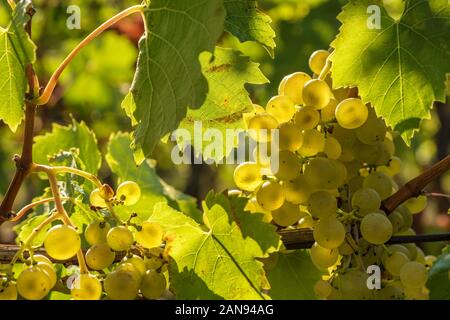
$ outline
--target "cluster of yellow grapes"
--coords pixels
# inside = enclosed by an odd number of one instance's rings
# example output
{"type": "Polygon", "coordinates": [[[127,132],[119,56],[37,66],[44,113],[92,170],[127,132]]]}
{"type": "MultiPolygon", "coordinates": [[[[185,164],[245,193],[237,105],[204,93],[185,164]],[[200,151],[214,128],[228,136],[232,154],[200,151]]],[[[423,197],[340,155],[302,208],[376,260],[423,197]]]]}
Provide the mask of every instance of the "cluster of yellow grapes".
{"type": "MultiPolygon", "coordinates": [[[[148,299],[156,299],[162,296],[167,286],[167,281],[164,273],[167,269],[167,260],[162,246],[164,233],[161,227],[158,223],[146,221],[138,225],[131,223],[133,216],[125,223],[110,218],[117,225],[113,226],[106,220],[92,221],[84,231],[84,239],[91,247],[84,253],[81,249],[81,238],[77,229],[70,225],[59,224],[50,228],[45,235],[44,246],[49,257],[57,261],[63,262],[81,255],[89,270],[80,269],[79,273],[68,286],[73,300],[98,300],[104,297],[115,300],[130,300],[135,299],[140,295],[148,299]],[[125,257],[119,259],[118,255],[125,257]]],[[[20,297],[30,300],[39,300],[44,298],[50,293],[57,283],[58,277],[53,263],[47,256],[31,253],[30,257],[24,261],[26,266],[16,279],[0,278],[0,300],[14,300],[20,297]]],[[[139,201],[141,194],[139,185],[131,181],[126,181],[119,185],[116,193],[107,185],[93,191],[90,196],[91,205],[100,208],[108,208],[112,209],[111,205],[134,205],[139,201]]]]}
{"type": "Polygon", "coordinates": [[[421,196],[410,200],[388,215],[380,209],[382,201],[390,196],[398,187],[393,178],[400,171],[401,161],[394,154],[393,134],[374,110],[359,98],[355,89],[332,89],[332,77],[327,74],[329,51],[320,50],[313,53],[310,59],[310,66],[315,76],[302,72],[297,72],[285,77],[280,84],[278,95],[269,100],[265,108],[255,104],[253,113],[243,115],[249,134],[257,143],[251,161],[240,164],[234,171],[234,182],[240,190],[232,192],[248,198],[247,211],[265,213],[265,218],[282,228],[312,228],[315,242],[310,251],[312,262],[320,269],[328,270],[328,276],[317,283],[315,289],[317,296],[324,299],[426,298],[427,269],[434,257],[425,257],[421,249],[414,244],[384,245],[394,235],[412,235],[416,233],[411,229],[414,214],[421,212],[426,207],[426,196],[421,196]],[[369,265],[381,266],[383,278],[381,290],[369,290],[366,282],[368,277],[366,270],[369,265]],[[278,130],[278,151],[273,150],[274,130],[278,130]],[[263,154],[257,150],[272,150],[273,154],[263,154]],[[278,165],[274,166],[275,158],[278,165]]]}

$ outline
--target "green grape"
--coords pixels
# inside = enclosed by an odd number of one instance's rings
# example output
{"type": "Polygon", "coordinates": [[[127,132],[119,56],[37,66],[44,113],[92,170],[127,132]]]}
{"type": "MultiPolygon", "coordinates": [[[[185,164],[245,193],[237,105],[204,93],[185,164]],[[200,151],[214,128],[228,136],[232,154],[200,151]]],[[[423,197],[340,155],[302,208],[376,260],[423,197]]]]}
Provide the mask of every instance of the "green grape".
{"type": "Polygon", "coordinates": [[[363,185],[364,178],[361,176],[356,176],[350,179],[349,179],[347,184],[348,186],[349,194],[353,194],[354,193],[363,187],[362,185],[363,185]]]}
{"type": "Polygon", "coordinates": [[[320,120],[320,116],[319,112],[312,107],[308,106],[306,106],[301,108],[295,113],[294,118],[294,122],[296,126],[302,130],[306,130],[313,129],[318,125],[320,120]]]}
{"type": "MultiPolygon", "coordinates": [[[[262,169],[270,168],[271,158],[271,154],[270,145],[267,145],[263,147],[260,144],[259,146],[253,149],[253,155],[252,153],[253,159],[251,160],[254,160],[260,167],[262,169]]],[[[280,143],[281,145],[281,141],[280,139],[280,143]]]]}
{"type": "Polygon", "coordinates": [[[295,204],[305,203],[308,199],[313,190],[308,181],[302,173],[299,176],[292,180],[281,181],[281,186],[283,187],[283,191],[285,195],[286,200],[295,204]]]}
{"type": "Polygon", "coordinates": [[[299,221],[302,215],[302,213],[299,208],[299,206],[285,201],[281,207],[271,212],[273,220],[276,224],[280,226],[285,227],[293,225],[299,221]]]}
{"type": "Polygon", "coordinates": [[[311,129],[303,131],[303,146],[299,149],[299,153],[304,157],[311,157],[316,155],[324,150],[325,146],[325,139],[322,133],[314,129],[311,129]]]}
{"type": "Polygon", "coordinates": [[[125,181],[120,184],[117,189],[116,196],[118,200],[123,201],[124,205],[129,206],[136,204],[139,200],[141,196],[141,190],[139,186],[136,182],[130,181],[125,181]]]}
{"type": "Polygon", "coordinates": [[[384,253],[383,258],[384,259],[388,258],[391,255],[395,252],[399,252],[404,253],[410,260],[410,255],[409,251],[404,245],[398,244],[395,244],[388,246],[388,250],[384,253]]]}
{"type": "Polygon", "coordinates": [[[151,249],[149,248],[157,247],[161,245],[164,232],[162,228],[158,223],[145,221],[141,226],[142,229],[135,233],[136,241],[145,248],[151,249]]]}
{"type": "Polygon", "coordinates": [[[325,140],[325,144],[323,152],[327,155],[328,158],[333,159],[339,159],[342,153],[342,148],[338,140],[332,136],[330,134],[325,140]]]}
{"type": "Polygon", "coordinates": [[[297,225],[299,229],[300,228],[304,228],[308,229],[309,228],[313,228],[315,224],[313,218],[309,215],[302,215],[297,225]]]}
{"type": "Polygon", "coordinates": [[[320,75],[320,74],[326,63],[327,58],[330,54],[328,51],[324,50],[317,50],[311,54],[309,61],[309,66],[310,68],[315,74],[320,75]]]}
{"type": "Polygon", "coordinates": [[[302,90],[306,82],[312,79],[308,74],[301,72],[297,72],[284,77],[280,84],[278,92],[279,92],[279,95],[283,95],[289,97],[292,102],[297,105],[303,104],[302,90]]]}
{"type": "Polygon", "coordinates": [[[295,106],[293,102],[289,98],[285,96],[276,96],[270,99],[266,107],[267,113],[275,118],[280,124],[287,122],[291,120],[295,113],[295,106]]]}
{"type": "Polygon", "coordinates": [[[38,262],[42,262],[48,264],[49,266],[53,266],[53,264],[51,260],[47,257],[43,255],[37,254],[32,256],[34,261],[40,263],[38,262]]]}
{"type": "Polygon", "coordinates": [[[107,243],[112,250],[116,251],[125,251],[129,249],[133,243],[134,241],[133,233],[125,226],[118,226],[113,228],[108,232],[107,237],[107,243]]]}
{"type": "Polygon", "coordinates": [[[132,264],[128,262],[123,262],[119,264],[115,270],[115,272],[126,272],[131,273],[138,283],[140,283],[142,279],[143,274],[132,264]]]}
{"type": "Polygon", "coordinates": [[[17,300],[17,295],[18,297],[16,284],[12,282],[8,282],[7,284],[1,284],[1,281],[0,282],[0,301],[7,300],[17,300]]]}
{"type": "Polygon", "coordinates": [[[137,255],[133,255],[130,257],[125,257],[122,261],[122,263],[129,263],[133,265],[139,272],[142,275],[140,276],[144,275],[147,268],[146,264],[144,260],[144,259],[137,255]]]}
{"type": "MultiPolygon", "coordinates": [[[[351,160],[353,161],[345,162],[344,162],[347,172],[347,179],[349,180],[354,177],[359,176],[359,171],[362,166],[363,168],[363,164],[360,161],[356,160],[351,160]]],[[[362,187],[362,182],[361,185],[362,187]]]]}
{"type": "Polygon", "coordinates": [[[394,276],[398,276],[400,275],[400,271],[404,264],[405,264],[410,261],[409,260],[408,256],[404,253],[402,252],[396,251],[384,258],[383,263],[383,264],[387,271],[393,275],[394,276]]]}
{"type": "Polygon", "coordinates": [[[394,211],[388,215],[388,219],[389,219],[393,227],[393,233],[395,234],[404,226],[405,222],[403,218],[402,214],[397,211],[394,211]]]}
{"type": "Polygon", "coordinates": [[[368,116],[367,120],[363,125],[356,129],[356,135],[359,140],[365,144],[373,144],[384,141],[386,134],[387,128],[383,120],[377,117],[374,110],[371,109],[368,116]]]}
{"type": "Polygon", "coordinates": [[[104,288],[107,295],[110,299],[115,300],[132,300],[136,298],[138,294],[139,288],[139,283],[135,276],[132,272],[124,271],[115,271],[108,274],[104,282],[104,288]]]}
{"type": "Polygon", "coordinates": [[[289,151],[285,150],[279,152],[278,161],[278,168],[276,168],[276,163],[274,162],[271,163],[271,169],[277,178],[281,180],[291,180],[296,178],[301,173],[302,165],[301,161],[297,155],[289,151]]]}
{"type": "Polygon", "coordinates": [[[340,186],[344,184],[347,180],[348,175],[347,174],[347,169],[343,162],[336,160],[330,159],[330,161],[331,165],[335,168],[336,178],[336,187],[333,189],[337,189],[340,186]]]}
{"type": "Polygon", "coordinates": [[[437,259],[437,257],[432,255],[428,255],[424,257],[425,262],[425,266],[429,268],[429,266],[430,268],[433,264],[437,259]]]}
{"type": "Polygon", "coordinates": [[[354,253],[355,253],[355,251],[350,244],[346,241],[344,241],[338,248],[339,254],[342,255],[350,255],[354,253]]]}
{"type": "Polygon", "coordinates": [[[337,170],[343,170],[342,167],[337,165],[334,161],[326,158],[319,158],[321,157],[312,159],[305,167],[304,175],[308,182],[314,187],[318,189],[334,189],[338,187],[342,181],[341,180],[344,175],[345,174],[337,170]]]}
{"type": "Polygon", "coordinates": [[[344,225],[336,218],[333,216],[319,220],[321,221],[316,225],[313,233],[314,239],[321,247],[329,249],[336,249],[344,242],[346,233],[344,225]]]}
{"type": "Polygon", "coordinates": [[[269,114],[265,113],[261,113],[254,116],[248,119],[248,133],[251,138],[258,142],[269,142],[272,138],[272,134],[273,130],[277,129],[278,125],[278,121],[274,117],[269,114]]]}
{"type": "Polygon", "coordinates": [[[340,293],[341,299],[348,300],[365,300],[369,299],[373,296],[371,292],[367,286],[367,274],[362,271],[353,269],[341,274],[340,274],[334,279],[333,284],[337,289],[340,293]]]}
{"type": "Polygon", "coordinates": [[[351,203],[353,209],[357,209],[360,214],[364,215],[372,212],[379,208],[381,204],[381,200],[377,192],[370,188],[362,188],[354,193],[352,197],[351,203]]]}
{"type": "Polygon", "coordinates": [[[313,79],[308,81],[303,88],[302,94],[305,105],[313,107],[317,110],[322,109],[328,105],[332,97],[332,93],[330,88],[326,82],[322,80],[317,79],[313,79]]]}
{"type": "Polygon", "coordinates": [[[342,147],[341,145],[342,149],[341,154],[339,158],[340,161],[345,162],[349,162],[356,161],[360,162],[361,161],[355,160],[355,158],[353,150],[348,147],[342,147]]]}
{"type": "Polygon", "coordinates": [[[50,282],[50,286],[52,289],[55,285],[57,281],[57,276],[53,266],[50,265],[44,262],[38,262],[36,266],[40,268],[46,273],[49,278],[50,282]]]}
{"type": "Polygon", "coordinates": [[[301,130],[297,126],[292,123],[282,123],[279,128],[279,150],[288,150],[294,152],[298,150],[302,146],[303,142],[303,135],[301,130]]]}
{"type": "Polygon", "coordinates": [[[396,21],[400,20],[405,10],[405,1],[403,0],[383,0],[383,5],[389,16],[396,21]]]}
{"type": "Polygon", "coordinates": [[[426,267],[422,264],[414,261],[406,262],[402,267],[400,271],[400,280],[403,285],[407,288],[420,288],[424,287],[427,281],[428,277],[427,271],[426,267]]]}
{"type": "Polygon", "coordinates": [[[142,294],[145,298],[150,299],[156,299],[162,296],[167,286],[167,282],[164,275],[154,270],[148,270],[142,280],[140,288],[142,294]]]}
{"type": "Polygon", "coordinates": [[[420,195],[419,197],[413,198],[408,199],[403,205],[409,210],[411,214],[416,214],[422,212],[425,208],[427,204],[427,197],[423,195],[420,195]]]}
{"type": "Polygon", "coordinates": [[[416,246],[416,252],[417,250],[415,261],[421,263],[425,265],[425,255],[422,249],[421,248],[416,246]]]}
{"type": "Polygon", "coordinates": [[[17,290],[20,295],[24,298],[28,300],[40,300],[47,296],[51,289],[51,281],[48,276],[46,272],[37,266],[32,266],[22,271],[19,276],[17,280],[17,290]]]}
{"type": "Polygon", "coordinates": [[[160,258],[156,257],[144,257],[144,259],[145,265],[147,269],[151,269],[155,270],[159,269],[162,265],[163,264],[160,258]]]}
{"type": "Polygon", "coordinates": [[[353,150],[354,158],[362,162],[369,164],[376,164],[379,160],[382,155],[382,145],[381,143],[377,143],[372,145],[365,144],[359,141],[357,141],[353,146],[353,150]]]}
{"type": "Polygon", "coordinates": [[[413,218],[408,208],[403,205],[402,205],[398,207],[397,208],[394,212],[398,212],[401,216],[403,219],[403,223],[400,227],[399,225],[398,231],[397,233],[406,231],[412,226],[413,222],[413,218]]]}
{"type": "Polygon", "coordinates": [[[400,232],[397,233],[397,235],[405,235],[409,236],[416,235],[416,233],[412,228],[408,228],[407,230],[400,232]]]}
{"type": "Polygon", "coordinates": [[[308,211],[315,217],[321,219],[331,216],[335,215],[337,211],[337,201],[335,197],[326,191],[319,191],[312,193],[308,200],[308,211]]]}
{"type": "Polygon", "coordinates": [[[334,120],[335,118],[335,111],[338,103],[337,100],[332,98],[327,106],[322,109],[321,109],[320,113],[322,122],[330,122],[334,120]]]}
{"type": "Polygon", "coordinates": [[[392,156],[389,150],[388,142],[387,144],[386,141],[382,141],[384,142],[379,143],[380,147],[380,154],[374,164],[378,166],[384,166],[388,165],[389,161],[390,161],[392,156]]]}
{"type": "Polygon", "coordinates": [[[233,175],[234,181],[237,187],[242,190],[249,191],[253,191],[259,187],[262,182],[261,167],[257,163],[253,162],[245,162],[236,167],[233,175]]]}
{"type": "Polygon", "coordinates": [[[392,174],[392,176],[394,176],[400,173],[401,169],[401,166],[402,162],[400,158],[393,156],[395,157],[392,157],[388,165],[388,168],[392,174]]]}
{"type": "Polygon", "coordinates": [[[387,286],[378,291],[375,292],[377,300],[402,300],[403,298],[403,292],[401,289],[394,285],[387,285],[387,286]]]}
{"type": "Polygon", "coordinates": [[[349,98],[339,103],[336,109],[335,114],[336,119],[341,127],[348,129],[355,129],[361,127],[366,121],[368,117],[368,109],[366,105],[359,99],[355,98],[349,98]]]}
{"type": "Polygon", "coordinates": [[[256,193],[256,199],[259,205],[265,210],[272,211],[277,209],[281,207],[285,201],[285,197],[282,186],[278,182],[266,181],[260,188],[256,193]]]}
{"type": "Polygon", "coordinates": [[[336,138],[344,149],[345,148],[351,149],[357,140],[356,135],[354,130],[352,130],[346,129],[338,125],[335,125],[333,129],[332,136],[336,138]]]}
{"type": "Polygon", "coordinates": [[[90,204],[95,207],[105,208],[107,205],[104,199],[102,198],[100,190],[97,188],[98,189],[94,189],[90,194],[89,201],[90,199],[90,204]]]}
{"type": "Polygon", "coordinates": [[[316,296],[320,299],[325,299],[331,294],[332,290],[332,288],[328,281],[322,280],[317,281],[314,286],[313,289],[316,296]]]}
{"type": "Polygon", "coordinates": [[[71,295],[74,300],[100,300],[102,293],[102,287],[101,283],[94,275],[88,274],[80,274],[75,280],[73,286],[71,290],[71,295]]]}
{"type": "Polygon", "coordinates": [[[406,247],[408,251],[408,258],[411,260],[415,260],[417,256],[417,246],[413,243],[406,243],[405,242],[404,247],[406,247]]]}
{"type": "MultiPolygon", "coordinates": [[[[252,213],[257,213],[270,214],[270,212],[262,208],[257,201],[255,197],[249,199],[245,208],[243,209],[252,213]]],[[[271,221],[271,218],[270,219],[271,221]]]]}
{"type": "Polygon", "coordinates": [[[392,194],[392,181],[390,177],[385,174],[381,172],[372,172],[366,177],[364,181],[363,186],[367,188],[371,188],[375,190],[379,195],[382,201],[388,197],[392,194]]]}
{"type": "Polygon", "coordinates": [[[91,223],[86,227],[84,234],[86,241],[91,245],[93,245],[106,242],[106,236],[109,231],[111,228],[110,224],[106,222],[102,221],[95,221],[91,223]]]}
{"type": "Polygon", "coordinates": [[[44,242],[44,246],[48,255],[53,258],[57,260],[67,260],[73,257],[80,250],[81,246],[81,241],[79,236],[76,230],[72,227],[64,225],[57,225],[48,230],[44,242]]]}
{"type": "Polygon", "coordinates": [[[332,266],[337,262],[339,258],[339,254],[337,249],[332,249],[332,250],[325,248],[321,247],[317,242],[311,247],[310,253],[311,259],[314,265],[320,269],[324,269],[328,268],[332,266]]]}
{"type": "Polygon", "coordinates": [[[89,248],[85,256],[87,265],[94,270],[102,270],[111,266],[114,261],[116,256],[114,251],[105,243],[99,243],[101,244],[96,244],[89,248]]]}
{"type": "Polygon", "coordinates": [[[378,245],[384,244],[386,242],[391,238],[393,231],[392,225],[388,218],[384,215],[379,213],[372,213],[365,215],[361,222],[360,228],[362,237],[367,241],[373,244],[378,245]]]}

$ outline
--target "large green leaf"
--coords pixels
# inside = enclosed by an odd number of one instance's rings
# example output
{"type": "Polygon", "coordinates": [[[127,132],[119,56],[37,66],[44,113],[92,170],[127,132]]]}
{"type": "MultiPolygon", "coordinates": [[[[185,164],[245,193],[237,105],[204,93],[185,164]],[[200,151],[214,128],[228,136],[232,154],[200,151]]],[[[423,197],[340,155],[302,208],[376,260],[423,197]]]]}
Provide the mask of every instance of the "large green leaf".
{"type": "Polygon", "coordinates": [[[207,83],[201,72],[201,67],[199,61],[199,54],[204,51],[213,51],[216,42],[223,30],[223,25],[225,14],[222,0],[190,0],[173,0],[169,2],[165,0],[152,0],[145,12],[146,35],[139,42],[140,52],[135,77],[129,93],[125,99],[122,106],[130,117],[135,128],[134,139],[135,159],[141,163],[151,152],[160,138],[176,128],[186,114],[187,107],[198,108],[204,103],[208,89],[207,83]]]}
{"type": "MultiPolygon", "coordinates": [[[[245,84],[249,83],[254,84],[263,84],[268,82],[268,80],[259,69],[259,64],[250,61],[248,57],[242,56],[239,52],[229,49],[215,47],[214,57],[210,52],[205,52],[200,55],[200,60],[202,67],[202,71],[206,78],[210,89],[205,102],[201,108],[188,110],[186,118],[180,123],[180,128],[188,130],[192,137],[195,137],[194,124],[196,121],[201,122],[201,130],[197,130],[199,134],[203,135],[206,130],[213,129],[220,134],[215,137],[214,142],[219,146],[223,146],[223,150],[217,153],[208,155],[204,154],[205,159],[213,159],[216,163],[228,155],[236,145],[238,139],[233,139],[233,144],[226,145],[226,129],[235,130],[244,129],[242,114],[252,110],[252,102],[245,88],[245,84]]],[[[195,152],[200,153],[202,146],[197,143],[191,143],[194,147],[195,152]]],[[[179,139],[180,146],[183,150],[187,141],[179,139]]],[[[196,136],[195,139],[201,138],[196,136]]]]}
{"type": "MultiPolygon", "coordinates": [[[[108,152],[106,156],[107,162],[113,173],[118,176],[119,182],[132,180],[139,184],[142,194],[140,200],[134,206],[122,206],[116,207],[117,213],[126,219],[132,213],[137,213],[139,218],[143,220],[147,219],[153,212],[154,205],[161,202],[168,203],[183,210],[194,210],[189,204],[195,204],[195,199],[184,194],[174,189],[158,177],[156,173],[155,168],[151,161],[146,161],[137,167],[133,157],[133,152],[130,148],[130,144],[132,139],[129,133],[119,133],[112,136],[108,145],[108,152]]],[[[186,213],[192,213],[192,211],[186,213]]]]}
{"type": "Polygon", "coordinates": [[[441,256],[434,262],[429,272],[429,278],[427,284],[427,286],[430,291],[430,299],[443,300],[450,300],[450,246],[447,246],[443,251],[441,256]]]}
{"type": "Polygon", "coordinates": [[[430,118],[430,109],[435,101],[445,102],[445,88],[446,72],[450,72],[450,5],[448,0],[407,0],[403,17],[397,22],[390,17],[385,10],[381,8],[381,29],[369,29],[367,24],[371,14],[367,12],[368,6],[375,4],[381,5],[381,1],[365,0],[352,0],[338,17],[343,24],[338,37],[332,44],[335,50],[332,56],[332,74],[335,87],[357,86],[363,101],[372,103],[379,116],[383,116],[387,123],[402,134],[403,139],[409,144],[422,119],[430,118]]]}
{"type": "MultiPolygon", "coordinates": [[[[262,289],[266,288],[267,280],[265,276],[262,263],[254,258],[267,256],[261,249],[260,245],[253,239],[249,237],[244,238],[239,226],[234,222],[229,222],[229,215],[224,208],[217,204],[211,207],[211,209],[205,208],[205,219],[210,227],[198,225],[195,221],[163,204],[158,204],[149,220],[159,222],[165,230],[168,241],[168,251],[171,258],[170,265],[171,286],[178,299],[265,299],[262,289]]],[[[277,242],[272,245],[276,246],[277,242]]]]}
{"type": "Polygon", "coordinates": [[[263,45],[273,57],[275,45],[276,46],[274,39],[275,37],[275,33],[270,24],[272,21],[270,17],[257,8],[257,1],[253,0],[224,0],[224,2],[227,13],[225,24],[226,30],[237,37],[241,41],[255,41],[263,45]]]}
{"type": "Polygon", "coordinates": [[[314,284],[321,278],[321,273],[312,263],[309,255],[306,250],[298,250],[288,253],[278,253],[278,260],[274,268],[268,272],[268,277],[271,288],[269,294],[272,299],[281,300],[285,299],[290,300],[295,300],[316,299],[313,289],[314,284]]]}
{"type": "Polygon", "coordinates": [[[16,131],[24,116],[24,105],[25,95],[27,88],[27,80],[25,71],[27,64],[35,62],[35,46],[24,29],[24,25],[28,22],[28,17],[26,13],[27,9],[31,2],[28,0],[23,0],[18,2],[13,12],[6,0],[0,0],[3,8],[7,11],[10,18],[9,25],[5,28],[0,27],[0,120],[2,120],[9,126],[11,130],[16,131]]]}
{"type": "Polygon", "coordinates": [[[56,124],[54,124],[51,132],[44,135],[35,137],[35,143],[33,149],[33,157],[35,162],[41,164],[49,164],[50,162],[49,157],[59,154],[62,151],[69,151],[73,149],[77,150],[77,157],[81,169],[91,173],[96,174],[101,164],[101,155],[97,147],[97,140],[94,134],[87,126],[84,122],[78,123],[74,120],[72,124],[68,126],[63,126],[56,124]]]}

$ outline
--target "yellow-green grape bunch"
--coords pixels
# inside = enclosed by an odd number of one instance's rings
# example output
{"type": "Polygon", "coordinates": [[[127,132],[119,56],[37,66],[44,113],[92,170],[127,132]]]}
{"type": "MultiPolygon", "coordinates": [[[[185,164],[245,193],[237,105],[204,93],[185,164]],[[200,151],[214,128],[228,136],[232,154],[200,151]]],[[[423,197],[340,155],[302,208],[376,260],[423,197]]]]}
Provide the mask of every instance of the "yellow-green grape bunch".
{"type": "Polygon", "coordinates": [[[383,211],[382,203],[399,188],[394,179],[403,166],[401,160],[396,157],[392,131],[369,104],[364,103],[355,90],[333,89],[333,77],[326,74],[329,68],[328,51],[318,49],[311,57],[309,63],[314,76],[303,72],[295,72],[285,77],[280,84],[278,94],[268,101],[266,108],[259,107],[245,119],[248,129],[279,130],[278,146],[264,135],[249,131],[249,137],[257,142],[259,149],[262,144],[272,142],[270,155],[253,157],[253,162],[245,162],[235,168],[234,181],[239,190],[233,194],[249,199],[245,209],[252,213],[259,212],[264,214],[263,220],[277,225],[280,229],[305,228],[311,229],[315,241],[309,253],[313,264],[327,274],[313,288],[319,299],[376,299],[388,296],[404,299],[426,297],[425,281],[433,258],[427,258],[415,244],[389,245],[389,241],[393,235],[412,235],[413,214],[421,213],[426,207],[427,197],[422,195],[407,201],[392,212],[383,211]],[[382,289],[372,292],[366,288],[367,273],[362,267],[376,264],[382,269],[382,289]],[[414,273],[418,275],[417,279],[412,278],[414,273]]]}

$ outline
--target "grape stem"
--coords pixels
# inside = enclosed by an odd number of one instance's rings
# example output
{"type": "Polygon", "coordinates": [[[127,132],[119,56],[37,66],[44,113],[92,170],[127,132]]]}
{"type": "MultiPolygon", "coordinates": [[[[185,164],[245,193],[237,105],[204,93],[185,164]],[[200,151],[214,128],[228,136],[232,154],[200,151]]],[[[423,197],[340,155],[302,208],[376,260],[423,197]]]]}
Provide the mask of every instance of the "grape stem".
{"type": "Polygon", "coordinates": [[[430,192],[432,193],[423,192],[422,194],[428,197],[439,197],[446,198],[450,199],[450,195],[441,193],[430,192]]]}
{"type": "Polygon", "coordinates": [[[48,103],[51,97],[56,86],[58,80],[61,75],[65,69],[81,50],[83,48],[105,31],[113,25],[119,21],[130,15],[135,13],[142,12],[146,6],[144,5],[135,5],[124,10],[114,16],[102,24],[78,44],[65,59],[58,68],[54,72],[42,93],[40,97],[34,100],[33,103],[37,105],[44,105],[48,103]]]}
{"type": "Polygon", "coordinates": [[[32,170],[32,171],[37,172],[42,172],[46,173],[51,172],[53,175],[67,173],[76,175],[84,178],[90,181],[98,188],[102,187],[102,183],[99,178],[92,174],[75,168],[62,166],[58,166],[52,167],[43,165],[35,164],[34,163],[32,170]]]}
{"type": "MultiPolygon", "coordinates": [[[[13,215],[13,217],[8,221],[16,222],[14,221],[19,221],[27,212],[36,207],[43,204],[56,201],[53,199],[55,198],[48,198],[33,202],[22,208],[17,214],[13,215]]],[[[61,197],[61,200],[64,201],[70,200],[72,198],[66,197],[61,197]]]]}

